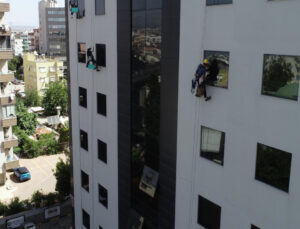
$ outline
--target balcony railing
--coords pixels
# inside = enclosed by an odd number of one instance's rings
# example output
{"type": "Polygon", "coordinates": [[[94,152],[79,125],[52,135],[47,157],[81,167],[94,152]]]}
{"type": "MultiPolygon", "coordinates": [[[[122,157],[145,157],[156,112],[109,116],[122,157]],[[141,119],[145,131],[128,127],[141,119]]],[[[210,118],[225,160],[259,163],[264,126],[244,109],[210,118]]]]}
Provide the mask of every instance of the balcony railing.
{"type": "Polygon", "coordinates": [[[8,73],[0,72],[0,83],[5,83],[9,82],[14,81],[14,73],[11,71],[6,72],[8,73]]]}
{"type": "Polygon", "coordinates": [[[11,117],[4,118],[3,117],[1,121],[2,127],[6,127],[15,126],[17,125],[17,120],[16,116],[9,116],[11,117]]]}
{"type": "Polygon", "coordinates": [[[9,12],[10,11],[10,7],[9,3],[4,1],[5,2],[0,2],[0,12],[9,12]]]}
{"type": "Polygon", "coordinates": [[[6,162],[3,164],[5,164],[5,168],[6,170],[10,170],[20,166],[19,161],[18,155],[17,157],[14,153],[13,156],[11,156],[7,157],[6,162]]]}
{"type": "Polygon", "coordinates": [[[13,135],[12,137],[8,138],[4,138],[3,145],[4,149],[10,149],[12,147],[17,147],[18,145],[18,139],[17,137],[13,135]]]}

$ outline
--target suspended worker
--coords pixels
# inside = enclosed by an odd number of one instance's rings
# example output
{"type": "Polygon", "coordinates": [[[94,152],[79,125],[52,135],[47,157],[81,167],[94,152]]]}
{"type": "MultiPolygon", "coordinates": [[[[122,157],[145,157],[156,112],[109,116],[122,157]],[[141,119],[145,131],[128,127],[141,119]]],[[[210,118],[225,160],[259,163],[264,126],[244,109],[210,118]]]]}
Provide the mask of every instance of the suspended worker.
{"type": "MultiPolygon", "coordinates": [[[[203,95],[204,91],[205,84],[201,84],[204,82],[206,73],[206,68],[208,67],[209,63],[210,62],[206,59],[204,59],[203,64],[199,64],[199,65],[195,73],[195,77],[192,82],[192,92],[193,94],[196,87],[197,89],[195,97],[201,97],[203,95]],[[200,79],[202,79],[202,83],[200,83],[200,79]]],[[[207,98],[205,92],[205,100],[207,101],[211,98],[207,98]]]]}
{"type": "Polygon", "coordinates": [[[211,99],[211,96],[209,96],[207,97],[206,89],[206,85],[213,85],[214,82],[217,81],[217,77],[219,73],[219,70],[218,63],[217,59],[213,59],[210,63],[206,64],[208,65],[207,70],[208,73],[207,76],[204,77],[202,82],[199,86],[203,88],[203,94],[206,102],[207,101],[211,99]]]}
{"type": "Polygon", "coordinates": [[[90,46],[87,50],[87,61],[86,66],[87,68],[96,69],[96,71],[101,71],[98,68],[96,61],[94,57],[93,52],[94,51],[90,46]],[[92,66],[91,64],[92,62],[92,66]]]}

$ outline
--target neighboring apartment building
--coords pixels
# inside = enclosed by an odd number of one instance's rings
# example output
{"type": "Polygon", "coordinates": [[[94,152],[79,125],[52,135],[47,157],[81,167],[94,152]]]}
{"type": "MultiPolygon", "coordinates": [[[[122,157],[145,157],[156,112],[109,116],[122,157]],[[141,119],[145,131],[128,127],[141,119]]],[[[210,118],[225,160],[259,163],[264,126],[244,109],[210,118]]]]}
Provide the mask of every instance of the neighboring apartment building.
{"type": "Polygon", "coordinates": [[[35,50],[35,51],[39,52],[39,41],[40,31],[38,27],[37,29],[33,29],[34,35],[35,50]]]}
{"type": "Polygon", "coordinates": [[[66,44],[65,35],[66,31],[65,12],[65,8],[61,7],[58,7],[57,2],[52,0],[43,0],[39,2],[40,28],[40,53],[46,53],[51,56],[66,56],[66,44]]]}
{"type": "Polygon", "coordinates": [[[24,78],[25,86],[25,91],[32,90],[37,91],[41,96],[47,88],[50,82],[54,82],[60,80],[64,78],[64,72],[63,61],[56,60],[47,58],[46,59],[44,55],[40,56],[30,53],[23,55],[24,78]]]}
{"type": "Polygon", "coordinates": [[[300,31],[295,29],[300,18],[300,1],[218,0],[195,1],[181,0],[89,0],[70,1],[79,7],[77,14],[69,17],[69,44],[73,153],[73,169],[75,222],[76,228],[124,229],[128,228],[167,229],[258,229],[294,229],[299,227],[300,181],[297,177],[300,166],[299,138],[300,132],[299,82],[300,76],[300,31]],[[218,65],[218,74],[206,91],[212,98],[209,102],[191,93],[191,81],[198,66],[205,58],[218,65]],[[92,47],[100,72],[86,67],[87,58],[86,53],[88,47],[92,47]]]}
{"type": "Polygon", "coordinates": [[[58,7],[58,5],[56,0],[41,0],[39,3],[39,21],[40,37],[39,42],[40,52],[43,54],[47,52],[47,46],[48,48],[47,42],[48,44],[47,31],[47,19],[46,8],[53,8],[58,7]]]}
{"type": "Polygon", "coordinates": [[[32,32],[28,32],[28,51],[35,51],[35,36],[33,30],[32,32]]]}
{"type": "MultiPolygon", "coordinates": [[[[14,105],[16,101],[13,92],[10,87],[8,87],[9,82],[14,80],[14,73],[8,71],[8,60],[12,59],[13,57],[10,41],[11,30],[8,28],[4,30],[0,28],[0,110],[1,108],[0,115],[0,185],[4,184],[6,180],[6,171],[13,168],[19,166],[19,160],[17,156],[13,152],[13,147],[18,146],[18,140],[12,133],[12,126],[17,125],[17,120],[15,114],[15,105],[14,105]]],[[[1,25],[5,24],[5,17],[7,11],[8,13],[10,9],[10,5],[5,1],[0,0],[0,23],[1,25]]]]}
{"type": "Polygon", "coordinates": [[[23,39],[21,39],[19,35],[15,34],[12,34],[11,39],[11,46],[13,51],[13,55],[16,56],[23,55],[23,39]]]}

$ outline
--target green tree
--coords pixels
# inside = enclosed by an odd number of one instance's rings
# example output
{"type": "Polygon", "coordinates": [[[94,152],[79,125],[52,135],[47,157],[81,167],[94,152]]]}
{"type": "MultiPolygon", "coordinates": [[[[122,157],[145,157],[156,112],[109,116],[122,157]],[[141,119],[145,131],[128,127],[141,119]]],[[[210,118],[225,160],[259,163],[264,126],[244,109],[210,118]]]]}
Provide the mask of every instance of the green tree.
{"type": "Polygon", "coordinates": [[[56,107],[59,106],[62,108],[61,112],[63,115],[67,113],[68,103],[68,93],[67,88],[64,82],[58,81],[54,82],[50,82],[49,87],[45,92],[45,94],[42,101],[42,106],[44,107],[46,116],[47,115],[55,115],[57,112],[56,107]]]}
{"type": "Polygon", "coordinates": [[[4,213],[5,216],[16,214],[20,212],[29,210],[31,209],[31,205],[30,201],[26,200],[20,201],[21,200],[17,197],[14,197],[7,206],[4,213]]]}
{"type": "Polygon", "coordinates": [[[16,107],[17,125],[21,130],[25,130],[23,131],[28,135],[32,135],[34,132],[38,124],[37,117],[37,115],[33,113],[29,113],[22,100],[18,99],[17,98],[16,107]]]}
{"type": "Polygon", "coordinates": [[[8,69],[15,72],[15,78],[19,79],[23,79],[22,74],[23,76],[23,60],[21,56],[15,56],[14,58],[9,61],[8,65],[8,69]]]}
{"type": "Polygon", "coordinates": [[[38,93],[38,92],[33,90],[29,90],[27,91],[26,92],[26,96],[24,100],[24,105],[27,107],[41,106],[41,98],[38,93]]]}
{"type": "Polygon", "coordinates": [[[56,170],[54,174],[57,180],[55,189],[59,194],[60,196],[64,196],[69,195],[71,190],[70,179],[70,159],[69,157],[65,163],[61,158],[58,163],[57,161],[56,168],[56,170]]]}
{"type": "Polygon", "coordinates": [[[54,133],[49,133],[51,134],[44,134],[39,136],[39,139],[37,144],[38,148],[39,155],[50,155],[57,154],[59,151],[59,146],[56,140],[55,141],[55,137],[54,133]]]}

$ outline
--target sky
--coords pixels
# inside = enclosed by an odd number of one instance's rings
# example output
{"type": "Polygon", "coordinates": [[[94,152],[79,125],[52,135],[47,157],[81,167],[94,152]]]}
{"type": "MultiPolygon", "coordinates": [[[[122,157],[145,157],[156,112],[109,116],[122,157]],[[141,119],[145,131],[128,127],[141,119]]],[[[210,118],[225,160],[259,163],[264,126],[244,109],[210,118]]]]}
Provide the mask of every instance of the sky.
{"type": "MultiPolygon", "coordinates": [[[[39,22],[38,11],[38,2],[41,0],[7,0],[10,4],[10,11],[7,15],[6,19],[7,23],[11,26],[31,26],[38,27],[39,22]]],[[[63,8],[64,4],[64,0],[57,0],[58,2],[58,6],[63,8]]]]}

